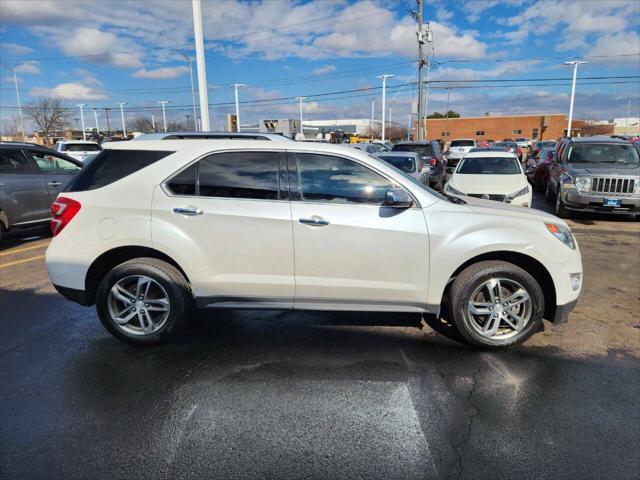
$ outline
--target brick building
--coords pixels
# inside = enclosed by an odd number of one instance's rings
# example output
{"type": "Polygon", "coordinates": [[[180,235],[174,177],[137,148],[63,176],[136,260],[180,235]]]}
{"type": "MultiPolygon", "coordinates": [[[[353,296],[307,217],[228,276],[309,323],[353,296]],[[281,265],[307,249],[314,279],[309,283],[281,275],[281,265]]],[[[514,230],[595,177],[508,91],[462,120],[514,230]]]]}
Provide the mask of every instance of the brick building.
{"type": "MultiPolygon", "coordinates": [[[[553,140],[566,136],[567,119],[564,114],[549,114],[545,115],[523,115],[470,117],[442,119],[425,119],[428,139],[440,139],[447,142],[457,138],[470,138],[478,140],[493,140],[497,141],[507,138],[525,137],[536,140],[553,140]]],[[[584,120],[574,120],[572,127],[572,136],[579,136],[592,135],[584,120]]],[[[609,134],[614,132],[610,131],[601,133],[609,134]]]]}

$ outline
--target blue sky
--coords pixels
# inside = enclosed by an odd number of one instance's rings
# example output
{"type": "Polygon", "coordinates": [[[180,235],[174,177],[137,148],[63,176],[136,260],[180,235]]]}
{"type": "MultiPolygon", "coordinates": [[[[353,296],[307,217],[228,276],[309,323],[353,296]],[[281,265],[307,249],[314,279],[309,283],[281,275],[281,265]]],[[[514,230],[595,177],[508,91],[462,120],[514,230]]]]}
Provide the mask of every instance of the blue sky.
{"type": "MultiPolygon", "coordinates": [[[[227,0],[202,2],[212,128],[221,128],[233,101],[233,82],[248,84],[240,92],[241,101],[269,100],[304,95],[310,97],[305,104],[305,119],[370,117],[372,97],[379,118],[380,90],[355,91],[381,85],[376,75],[393,74],[387,95],[394,120],[406,123],[417,90],[410,83],[417,79],[415,24],[408,11],[415,8],[415,1],[300,1],[272,0],[249,2],[227,0]],[[346,93],[313,97],[330,91],[346,93]]],[[[624,77],[640,75],[640,1],[540,0],[503,2],[491,0],[428,1],[424,16],[434,31],[433,87],[429,96],[429,111],[445,110],[448,90],[451,108],[466,115],[568,112],[570,67],[562,65],[563,61],[582,56],[590,63],[580,67],[579,77],[624,77]],[[558,78],[555,86],[537,79],[558,78]]],[[[82,102],[98,109],[125,101],[127,118],[150,115],[159,100],[170,100],[169,117],[183,121],[190,112],[191,97],[187,64],[174,47],[194,56],[192,11],[190,0],[103,1],[43,0],[0,0],[0,60],[3,65],[16,66],[23,103],[45,96],[61,96],[70,107],[82,102]]],[[[640,88],[637,78],[579,80],[575,108],[577,118],[605,119],[626,116],[627,102],[632,99],[632,116],[640,116],[640,88]]],[[[241,105],[243,123],[263,118],[298,117],[298,106],[294,99],[241,105]]],[[[11,71],[0,68],[1,123],[11,123],[16,102],[11,71]]],[[[119,125],[118,115],[113,115],[114,125],[119,125]]]]}

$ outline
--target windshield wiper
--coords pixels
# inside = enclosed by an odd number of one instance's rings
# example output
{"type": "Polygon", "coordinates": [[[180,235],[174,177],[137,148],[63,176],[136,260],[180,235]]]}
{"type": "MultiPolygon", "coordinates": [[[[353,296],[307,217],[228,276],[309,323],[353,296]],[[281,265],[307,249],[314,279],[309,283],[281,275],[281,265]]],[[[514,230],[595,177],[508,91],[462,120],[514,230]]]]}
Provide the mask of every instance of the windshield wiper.
{"type": "Polygon", "coordinates": [[[444,192],[438,192],[441,194],[446,198],[452,203],[457,204],[467,204],[467,202],[460,198],[446,193],[444,192]]]}

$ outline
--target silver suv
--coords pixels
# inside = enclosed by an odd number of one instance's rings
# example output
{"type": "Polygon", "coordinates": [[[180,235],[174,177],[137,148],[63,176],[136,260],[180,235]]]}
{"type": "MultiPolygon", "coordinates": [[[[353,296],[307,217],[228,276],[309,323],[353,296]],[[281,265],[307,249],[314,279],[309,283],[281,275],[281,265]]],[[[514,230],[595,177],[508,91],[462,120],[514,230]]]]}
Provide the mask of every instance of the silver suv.
{"type": "Polygon", "coordinates": [[[604,212],[618,214],[634,214],[637,220],[640,216],[640,155],[637,146],[625,140],[603,136],[566,138],[559,143],[556,154],[556,160],[552,163],[546,191],[546,196],[549,201],[555,201],[555,212],[558,217],[566,218],[574,211],[604,212]]]}

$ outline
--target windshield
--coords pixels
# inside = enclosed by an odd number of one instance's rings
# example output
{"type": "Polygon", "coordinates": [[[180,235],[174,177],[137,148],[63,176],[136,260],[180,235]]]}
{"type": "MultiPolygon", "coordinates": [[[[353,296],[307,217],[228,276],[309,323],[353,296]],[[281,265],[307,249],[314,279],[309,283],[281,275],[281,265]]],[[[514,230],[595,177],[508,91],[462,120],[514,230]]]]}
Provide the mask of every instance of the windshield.
{"type": "Polygon", "coordinates": [[[571,163],[618,163],[628,165],[639,165],[639,159],[638,151],[634,145],[613,144],[587,144],[585,145],[574,145],[570,148],[567,161],[571,163]]]}
{"type": "Polygon", "coordinates": [[[424,145],[418,144],[401,144],[393,146],[393,151],[410,152],[420,153],[421,155],[428,156],[433,156],[433,151],[432,146],[429,144],[424,145]]]}
{"type": "Polygon", "coordinates": [[[97,152],[101,151],[100,147],[96,144],[92,144],[88,143],[89,144],[68,144],[67,143],[65,151],[76,152],[93,151],[97,152]]]}
{"type": "Polygon", "coordinates": [[[484,174],[501,175],[521,174],[522,172],[518,161],[512,157],[475,157],[471,158],[463,158],[456,171],[456,174],[471,174],[480,175],[484,174]]]}
{"type": "Polygon", "coordinates": [[[407,173],[411,173],[415,172],[416,168],[415,163],[415,158],[408,156],[378,156],[383,160],[388,163],[400,170],[407,173]]]}
{"type": "Polygon", "coordinates": [[[462,204],[466,204],[465,201],[457,197],[441,192],[436,191],[428,186],[422,183],[422,182],[391,164],[388,164],[390,168],[394,169],[397,172],[404,178],[411,182],[411,183],[428,192],[428,193],[441,200],[447,201],[451,203],[462,204]]]}
{"type": "Polygon", "coordinates": [[[472,140],[453,140],[450,145],[450,147],[474,147],[476,143],[472,140]]]}

